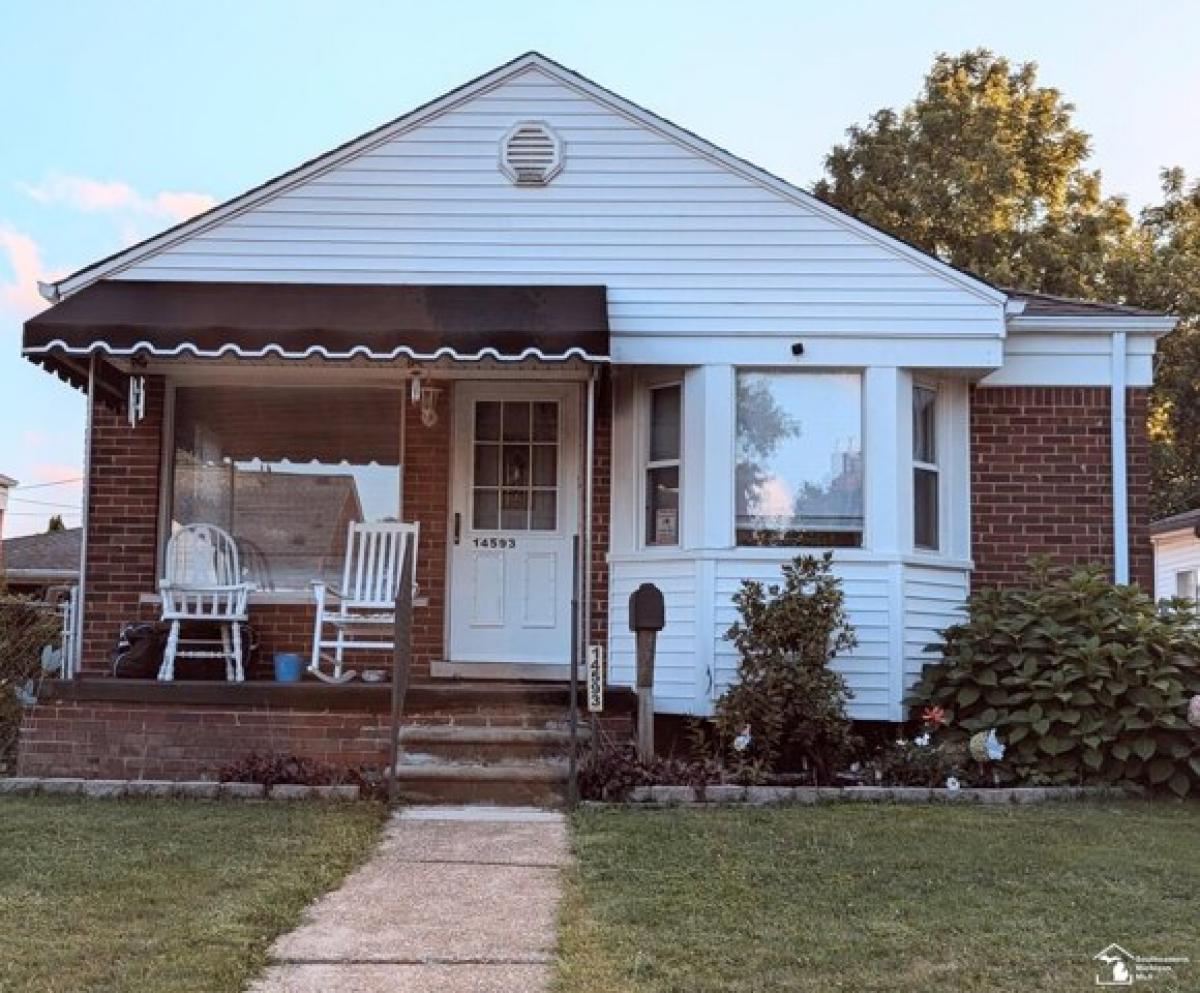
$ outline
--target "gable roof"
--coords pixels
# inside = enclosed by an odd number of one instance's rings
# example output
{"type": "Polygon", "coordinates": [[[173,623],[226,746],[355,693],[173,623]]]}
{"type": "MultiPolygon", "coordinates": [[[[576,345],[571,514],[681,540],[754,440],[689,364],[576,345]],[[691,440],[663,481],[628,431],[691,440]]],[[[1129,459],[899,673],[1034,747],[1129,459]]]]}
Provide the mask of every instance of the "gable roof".
{"type": "Polygon", "coordinates": [[[4,569],[14,578],[19,578],[22,574],[41,575],[77,574],[80,566],[82,530],[79,526],[62,530],[10,538],[3,541],[3,555],[4,569]]]}
{"type": "Polygon", "coordinates": [[[1004,304],[1007,294],[977,277],[957,269],[927,253],[824,202],[808,192],[653,113],[539,53],[529,52],[395,119],[191,219],[85,267],[55,283],[39,285],[43,295],[52,302],[134,264],[296,186],[471,99],[478,94],[526,72],[536,70],[724,168],[896,254],[988,302],[1004,304]]]}

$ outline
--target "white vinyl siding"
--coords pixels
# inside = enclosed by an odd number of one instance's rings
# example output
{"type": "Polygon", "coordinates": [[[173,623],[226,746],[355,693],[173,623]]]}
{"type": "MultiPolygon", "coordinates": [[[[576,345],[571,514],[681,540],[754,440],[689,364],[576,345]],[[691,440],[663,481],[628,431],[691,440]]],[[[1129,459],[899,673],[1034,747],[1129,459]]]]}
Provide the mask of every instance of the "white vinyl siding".
{"type": "Polygon", "coordinates": [[[1200,571],[1200,541],[1190,527],[1183,530],[1168,533],[1154,537],[1155,586],[1154,595],[1157,600],[1170,599],[1177,595],[1177,576],[1182,571],[1200,571]]]}
{"type": "Polygon", "coordinates": [[[144,259],[116,275],[125,279],[495,284],[513,283],[602,284],[608,286],[612,329],[615,335],[793,335],[800,331],[997,336],[1003,330],[998,304],[869,237],[749,179],[532,67],[455,108],[144,259]],[[547,187],[515,187],[498,167],[499,144],[510,126],[520,119],[544,120],[563,138],[563,170],[547,187]]]}
{"type": "Polygon", "coordinates": [[[906,692],[919,677],[925,664],[938,658],[939,652],[928,650],[930,646],[940,642],[940,633],[950,626],[965,620],[966,614],[962,609],[969,593],[969,572],[962,568],[907,565],[904,571],[904,688],[906,692]]]}

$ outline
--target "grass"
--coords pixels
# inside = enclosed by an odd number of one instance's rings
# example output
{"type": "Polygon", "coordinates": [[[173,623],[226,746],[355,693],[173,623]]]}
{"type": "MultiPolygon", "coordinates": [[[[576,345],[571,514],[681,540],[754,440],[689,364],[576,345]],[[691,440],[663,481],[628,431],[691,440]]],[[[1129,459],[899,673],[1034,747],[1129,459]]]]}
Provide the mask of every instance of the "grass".
{"type": "Polygon", "coordinates": [[[171,801],[92,801],[46,798],[0,800],[0,990],[27,993],[234,993],[264,966],[270,940],[295,925],[310,900],[338,883],[365,855],[377,836],[383,812],[373,805],[260,804],[171,801]]]}
{"type": "Polygon", "coordinates": [[[1112,941],[1141,956],[1189,956],[1192,963],[1146,986],[1160,992],[1200,989],[1200,804],[1109,804],[1004,808],[839,805],[771,810],[583,811],[572,823],[578,862],[567,889],[557,982],[559,993],[808,991],[1002,993],[1095,989],[1092,957],[1112,941]]]}

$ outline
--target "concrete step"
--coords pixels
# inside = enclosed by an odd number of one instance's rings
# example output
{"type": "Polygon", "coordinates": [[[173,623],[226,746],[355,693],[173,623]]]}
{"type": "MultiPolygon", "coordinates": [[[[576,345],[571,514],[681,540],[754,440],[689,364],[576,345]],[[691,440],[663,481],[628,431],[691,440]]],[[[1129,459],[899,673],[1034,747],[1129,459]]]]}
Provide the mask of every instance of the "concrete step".
{"type": "MultiPolygon", "coordinates": [[[[570,731],[557,726],[536,728],[491,726],[487,727],[428,725],[417,725],[400,728],[400,741],[408,762],[426,764],[429,759],[490,764],[533,759],[564,758],[570,749],[570,731]]],[[[577,740],[581,745],[587,742],[590,730],[580,726],[577,740]]]]}
{"type": "Polygon", "coordinates": [[[397,781],[401,798],[410,803],[435,804],[492,803],[500,805],[529,805],[549,807],[561,806],[565,798],[568,781],[568,764],[562,760],[550,760],[496,763],[432,761],[411,761],[408,755],[397,767],[397,781]]]}

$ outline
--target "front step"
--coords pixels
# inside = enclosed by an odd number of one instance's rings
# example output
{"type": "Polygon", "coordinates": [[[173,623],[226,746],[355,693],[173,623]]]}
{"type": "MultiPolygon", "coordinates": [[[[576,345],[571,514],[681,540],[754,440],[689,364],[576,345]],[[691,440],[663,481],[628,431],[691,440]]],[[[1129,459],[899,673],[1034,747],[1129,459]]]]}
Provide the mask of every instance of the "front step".
{"type": "MultiPolygon", "coordinates": [[[[524,727],[472,727],[466,726],[414,725],[401,727],[399,737],[407,764],[428,764],[435,761],[462,762],[485,764],[502,764],[506,762],[565,757],[570,747],[570,732],[557,727],[528,728],[524,727]]],[[[580,726],[578,740],[581,744],[587,742],[589,730],[580,726]]]]}
{"type": "Polygon", "coordinates": [[[432,804],[493,803],[500,805],[531,805],[549,807],[560,807],[565,799],[568,782],[568,766],[562,760],[495,763],[429,761],[412,763],[407,755],[395,769],[400,797],[409,803],[432,804]]]}

